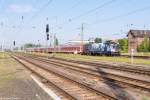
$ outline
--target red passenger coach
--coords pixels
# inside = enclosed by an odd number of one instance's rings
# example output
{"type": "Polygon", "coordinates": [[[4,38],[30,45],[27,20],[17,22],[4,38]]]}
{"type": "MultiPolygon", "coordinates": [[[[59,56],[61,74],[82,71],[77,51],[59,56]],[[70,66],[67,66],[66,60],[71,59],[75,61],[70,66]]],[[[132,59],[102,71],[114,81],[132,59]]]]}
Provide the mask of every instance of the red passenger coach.
{"type": "Polygon", "coordinates": [[[47,47],[32,48],[28,48],[27,51],[34,52],[44,52],[51,53],[55,52],[60,53],[66,53],[79,54],[83,53],[83,45],[59,45],[61,46],[57,46],[54,48],[55,47],[51,47],[45,48],[47,47]]]}
{"type": "Polygon", "coordinates": [[[68,53],[79,54],[83,52],[83,46],[81,45],[62,45],[64,46],[60,46],[60,51],[63,53],[68,53]]]}

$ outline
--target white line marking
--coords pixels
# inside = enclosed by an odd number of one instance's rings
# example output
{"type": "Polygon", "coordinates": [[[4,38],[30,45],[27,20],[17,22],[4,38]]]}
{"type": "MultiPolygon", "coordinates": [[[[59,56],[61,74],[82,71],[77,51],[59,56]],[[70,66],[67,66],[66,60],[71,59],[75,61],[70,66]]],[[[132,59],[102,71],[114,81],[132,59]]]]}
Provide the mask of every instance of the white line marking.
{"type": "Polygon", "coordinates": [[[61,98],[56,95],[52,90],[49,90],[51,89],[47,87],[41,82],[37,79],[36,78],[35,76],[31,75],[31,78],[44,90],[48,95],[52,97],[52,99],[57,100],[61,100],[61,98]]]}

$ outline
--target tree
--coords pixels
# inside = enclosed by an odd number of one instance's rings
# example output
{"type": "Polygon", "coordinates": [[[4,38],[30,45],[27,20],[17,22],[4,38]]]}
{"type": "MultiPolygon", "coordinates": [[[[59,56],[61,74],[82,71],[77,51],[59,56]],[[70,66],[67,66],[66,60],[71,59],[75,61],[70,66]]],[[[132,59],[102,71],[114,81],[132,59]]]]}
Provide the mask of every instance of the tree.
{"type": "Polygon", "coordinates": [[[150,43],[147,36],[146,37],[145,35],[144,40],[137,48],[137,51],[140,52],[149,52],[150,50],[150,43]]]}
{"type": "Polygon", "coordinates": [[[31,44],[33,43],[28,43],[24,45],[24,48],[30,48],[37,47],[41,47],[41,45],[31,44]]]}
{"type": "Polygon", "coordinates": [[[128,51],[128,39],[124,38],[122,39],[120,39],[118,40],[120,49],[121,51],[126,52],[128,51]]]}
{"type": "Polygon", "coordinates": [[[57,46],[59,45],[59,42],[57,38],[55,38],[54,42],[56,47],[57,46]]]}
{"type": "Polygon", "coordinates": [[[95,38],[94,42],[95,40],[95,43],[102,43],[102,39],[100,38],[95,38]]]}

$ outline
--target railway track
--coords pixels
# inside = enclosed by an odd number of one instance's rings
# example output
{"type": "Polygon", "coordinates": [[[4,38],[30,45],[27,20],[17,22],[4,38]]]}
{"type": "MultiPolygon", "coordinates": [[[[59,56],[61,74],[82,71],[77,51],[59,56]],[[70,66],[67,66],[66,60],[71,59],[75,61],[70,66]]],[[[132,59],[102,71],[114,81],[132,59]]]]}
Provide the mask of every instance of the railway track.
{"type": "Polygon", "coordinates": [[[108,73],[106,70],[106,72],[100,68],[101,69],[94,68],[96,69],[89,67],[91,66],[87,67],[81,66],[77,64],[70,63],[57,60],[50,59],[38,58],[33,57],[33,59],[34,59],[48,63],[54,65],[61,67],[69,68],[69,69],[78,71],[84,73],[91,75],[95,75],[93,76],[97,77],[97,79],[100,77],[106,78],[112,81],[112,80],[119,84],[127,85],[131,87],[138,88],[141,90],[150,92],[150,77],[149,80],[142,80],[131,77],[120,75],[119,75],[112,73],[108,73]]]}
{"type": "MultiPolygon", "coordinates": [[[[146,68],[141,65],[137,65],[125,64],[120,64],[118,65],[117,63],[117,65],[113,63],[101,62],[94,61],[96,62],[89,61],[79,60],[69,59],[54,57],[52,57],[53,59],[61,61],[71,62],[73,63],[87,65],[92,66],[97,68],[99,67],[101,68],[112,69],[120,71],[124,71],[133,73],[137,74],[141,74],[148,75],[150,76],[150,67],[148,67],[146,68]]],[[[47,58],[44,56],[37,56],[33,55],[29,55],[28,56],[34,57],[38,57],[47,58]]]]}
{"type": "Polygon", "coordinates": [[[114,96],[109,94],[109,96],[106,92],[106,94],[102,92],[92,88],[86,84],[82,83],[83,82],[76,81],[70,77],[68,76],[62,75],[62,73],[58,72],[55,70],[51,68],[51,69],[47,67],[44,67],[44,65],[42,65],[42,63],[36,60],[33,60],[26,57],[15,56],[14,58],[25,65],[24,62],[24,61],[29,63],[29,65],[27,65],[25,66],[31,69],[29,70],[31,70],[35,73],[45,78],[46,75],[45,76],[44,71],[40,71],[44,74],[39,73],[38,71],[41,69],[46,71],[47,72],[51,75],[47,75],[50,77],[48,78],[46,78],[48,80],[56,86],[58,87],[65,92],[73,99],[80,99],[97,100],[114,100],[118,98],[114,96]],[[30,65],[30,64],[34,65],[35,66],[37,66],[32,68],[28,66],[30,65]],[[36,69],[39,68],[40,68],[40,69],[36,69]]]}
{"type": "MultiPolygon", "coordinates": [[[[39,69],[35,67],[31,68],[29,64],[30,63],[27,63],[23,61],[19,58],[14,56],[11,57],[13,58],[19,62],[20,64],[24,65],[27,69],[31,71],[34,76],[36,76],[36,77],[39,81],[40,79],[42,83],[43,82],[46,86],[47,84],[47,88],[48,86],[51,90],[55,91],[55,93],[62,99],[57,99],[60,100],[69,100],[67,99],[72,100],[77,100],[73,97],[71,97],[73,96],[69,94],[61,88],[54,83],[50,81],[50,79],[45,76],[41,74],[39,73],[41,72],[35,71],[35,69],[40,70],[41,70],[39,67],[39,69]]],[[[46,73],[48,72],[44,72],[42,73],[46,73]]]]}
{"type": "MultiPolygon", "coordinates": [[[[76,63],[81,64],[87,65],[100,67],[103,68],[113,69],[121,71],[125,71],[134,73],[141,74],[150,75],[150,67],[145,68],[144,66],[143,68],[143,65],[138,65],[124,64],[120,64],[118,65],[117,63],[117,65],[113,63],[103,62],[93,61],[81,60],[67,59],[63,58],[53,57],[53,59],[60,60],[68,62],[76,63]]],[[[46,58],[46,56],[37,56],[40,57],[46,58]]],[[[31,55],[37,57],[36,55],[32,55],[31,53],[30,57],[31,55]]],[[[146,66],[147,66],[149,65],[144,65],[146,66]]]]}
{"type": "MultiPolygon", "coordinates": [[[[72,100],[76,99],[71,96],[66,92],[53,83],[49,81],[48,80],[48,79],[42,76],[39,76],[39,74],[34,72],[33,70],[32,73],[31,77],[32,77],[34,81],[38,82],[42,82],[46,87],[47,88],[45,89],[50,88],[50,92],[49,90],[46,90],[47,92],[51,97],[51,98],[55,100],[55,99],[58,100],[69,100],[67,99],[72,100]],[[50,93],[52,94],[49,94],[50,93]]],[[[31,70],[30,68],[29,70],[31,70]]]]}
{"type": "Polygon", "coordinates": [[[54,57],[54,59],[63,61],[75,63],[80,64],[92,66],[101,67],[99,68],[113,69],[121,71],[124,71],[134,73],[148,75],[150,76],[150,68],[144,68],[143,66],[139,65],[134,66],[134,65],[127,64],[123,64],[119,65],[113,64],[109,63],[111,64],[107,63],[103,62],[104,63],[94,62],[89,61],[77,60],[67,59],[54,57]]]}
{"type": "MultiPolygon", "coordinates": [[[[150,82],[140,80],[132,78],[121,76],[120,76],[113,74],[108,73],[101,71],[101,73],[97,72],[96,70],[84,68],[83,66],[79,66],[72,64],[68,64],[68,62],[66,62],[54,59],[49,59],[41,58],[40,56],[40,58],[36,56],[37,57],[33,56],[29,56],[28,54],[28,58],[29,57],[36,60],[40,62],[45,62],[43,63],[50,64],[58,67],[56,68],[59,69],[60,69],[64,71],[64,70],[69,69],[68,71],[72,72],[74,71],[79,72],[81,73],[75,73],[78,74],[82,73],[86,74],[86,77],[93,79],[100,80],[102,81],[109,80],[109,84],[113,84],[121,86],[121,88],[123,88],[127,86],[128,87],[136,88],[137,89],[141,91],[145,91],[144,92],[146,91],[147,94],[147,91],[149,95],[150,91],[150,82]],[[66,69],[61,69],[61,67],[65,68],[66,69]],[[112,80],[113,82],[113,83],[111,82],[112,80]]],[[[88,85],[92,85],[93,84],[85,83],[88,85]]]]}

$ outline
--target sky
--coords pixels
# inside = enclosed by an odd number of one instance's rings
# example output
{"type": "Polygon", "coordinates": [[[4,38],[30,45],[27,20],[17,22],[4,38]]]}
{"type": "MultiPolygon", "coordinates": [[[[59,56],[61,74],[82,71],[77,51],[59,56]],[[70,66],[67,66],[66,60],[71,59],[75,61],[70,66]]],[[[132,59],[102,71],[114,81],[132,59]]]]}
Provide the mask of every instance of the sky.
{"type": "Polygon", "coordinates": [[[131,29],[150,29],[150,0],[0,0],[0,45],[4,44],[7,47],[11,47],[13,44],[13,42],[15,39],[17,47],[26,43],[33,43],[38,44],[38,39],[41,44],[45,45],[45,40],[46,34],[45,32],[46,24],[49,24],[50,28],[50,33],[53,37],[56,33],[56,37],[59,39],[59,43],[62,44],[66,43],[70,40],[80,40],[81,34],[81,26],[83,23],[84,29],[84,40],[88,40],[90,38],[100,37],[104,39],[115,39],[122,38],[126,37],[127,32],[131,29]]]}

